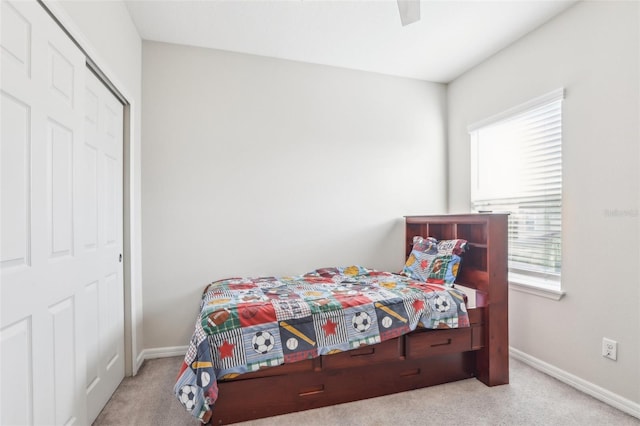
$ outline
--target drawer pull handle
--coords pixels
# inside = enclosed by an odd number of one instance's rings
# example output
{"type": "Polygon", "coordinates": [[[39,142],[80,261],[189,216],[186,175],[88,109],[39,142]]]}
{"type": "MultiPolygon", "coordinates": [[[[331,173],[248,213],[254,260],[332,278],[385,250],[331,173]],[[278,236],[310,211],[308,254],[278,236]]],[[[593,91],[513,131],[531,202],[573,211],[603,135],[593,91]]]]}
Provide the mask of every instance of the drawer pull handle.
{"type": "Polygon", "coordinates": [[[367,347],[367,348],[360,349],[353,351],[351,351],[350,355],[351,357],[368,356],[373,355],[375,352],[375,348],[371,347],[367,347]]]}
{"type": "Polygon", "coordinates": [[[414,376],[420,374],[420,370],[421,369],[417,368],[415,369],[404,371],[399,374],[401,377],[405,377],[414,376]]]}
{"type": "Polygon", "coordinates": [[[315,386],[304,389],[299,392],[299,396],[303,397],[308,396],[310,396],[320,394],[324,392],[324,385],[317,385],[319,386],[315,386]]]}
{"type": "Polygon", "coordinates": [[[431,345],[431,347],[443,346],[450,345],[452,343],[452,339],[450,337],[446,342],[440,343],[436,343],[431,345]]]}

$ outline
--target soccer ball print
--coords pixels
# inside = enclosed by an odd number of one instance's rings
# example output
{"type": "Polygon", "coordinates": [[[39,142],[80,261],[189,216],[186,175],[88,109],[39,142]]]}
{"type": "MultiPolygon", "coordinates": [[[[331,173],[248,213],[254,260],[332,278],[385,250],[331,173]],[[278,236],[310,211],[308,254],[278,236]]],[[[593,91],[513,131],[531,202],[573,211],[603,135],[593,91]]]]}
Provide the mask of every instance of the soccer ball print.
{"type": "Polygon", "coordinates": [[[452,300],[448,297],[442,294],[438,294],[433,300],[433,304],[436,311],[442,313],[449,311],[452,305],[452,300]]]}
{"type": "Polygon", "coordinates": [[[370,328],[371,324],[371,317],[364,311],[359,311],[361,312],[356,312],[352,318],[352,324],[355,330],[362,333],[366,331],[370,328]]]}
{"type": "Polygon", "coordinates": [[[277,323],[268,323],[263,326],[246,328],[242,330],[243,352],[246,357],[246,365],[249,371],[256,371],[261,368],[279,365],[284,362],[283,353],[283,343],[279,332],[277,323]]]}
{"type": "Polygon", "coordinates": [[[197,389],[197,387],[193,385],[185,385],[180,388],[178,393],[178,397],[183,406],[189,411],[193,411],[195,404],[195,400],[197,389]]]}
{"type": "Polygon", "coordinates": [[[272,334],[267,331],[257,331],[252,338],[252,346],[255,351],[260,354],[267,354],[271,350],[272,350],[275,344],[275,340],[272,334]]]}
{"type": "Polygon", "coordinates": [[[367,304],[354,307],[345,310],[345,326],[348,337],[348,342],[349,348],[356,348],[361,346],[380,342],[380,336],[378,328],[378,322],[375,311],[372,304],[367,304]]]}

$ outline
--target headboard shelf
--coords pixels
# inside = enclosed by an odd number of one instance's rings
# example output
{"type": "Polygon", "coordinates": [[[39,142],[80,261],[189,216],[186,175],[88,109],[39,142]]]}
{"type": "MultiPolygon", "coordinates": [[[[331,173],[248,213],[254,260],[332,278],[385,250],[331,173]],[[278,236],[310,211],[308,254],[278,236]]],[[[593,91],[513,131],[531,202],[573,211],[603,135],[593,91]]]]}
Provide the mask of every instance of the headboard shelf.
{"type": "Polygon", "coordinates": [[[439,240],[446,239],[464,239],[469,242],[469,250],[464,254],[459,274],[459,281],[468,283],[479,290],[488,291],[489,277],[495,280],[506,283],[506,265],[503,261],[498,266],[489,262],[491,255],[502,256],[506,259],[507,242],[506,228],[507,214],[481,213],[483,214],[437,215],[405,216],[406,226],[406,238],[405,253],[408,258],[412,248],[414,236],[433,237],[439,240]]]}
{"type": "Polygon", "coordinates": [[[457,224],[456,231],[457,237],[465,239],[471,243],[480,246],[486,246],[487,240],[486,227],[481,223],[477,224],[457,224]]]}
{"type": "Polygon", "coordinates": [[[481,298],[480,306],[484,306],[483,319],[488,326],[489,333],[485,337],[485,346],[478,354],[478,379],[489,385],[508,383],[508,294],[507,271],[507,245],[508,213],[478,213],[471,214],[405,216],[405,249],[407,258],[411,252],[414,236],[433,237],[439,240],[446,239],[466,239],[469,243],[469,249],[463,254],[456,282],[464,286],[478,290],[481,298]]]}

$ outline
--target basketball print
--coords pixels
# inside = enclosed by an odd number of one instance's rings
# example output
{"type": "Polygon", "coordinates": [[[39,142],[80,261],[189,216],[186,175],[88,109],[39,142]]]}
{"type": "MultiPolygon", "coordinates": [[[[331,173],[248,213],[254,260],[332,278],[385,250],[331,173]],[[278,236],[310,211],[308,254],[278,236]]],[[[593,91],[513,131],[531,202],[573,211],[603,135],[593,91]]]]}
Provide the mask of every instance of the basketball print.
{"type": "Polygon", "coordinates": [[[241,314],[243,318],[248,320],[254,317],[259,311],[259,309],[255,306],[248,306],[243,309],[242,308],[241,314]]]}

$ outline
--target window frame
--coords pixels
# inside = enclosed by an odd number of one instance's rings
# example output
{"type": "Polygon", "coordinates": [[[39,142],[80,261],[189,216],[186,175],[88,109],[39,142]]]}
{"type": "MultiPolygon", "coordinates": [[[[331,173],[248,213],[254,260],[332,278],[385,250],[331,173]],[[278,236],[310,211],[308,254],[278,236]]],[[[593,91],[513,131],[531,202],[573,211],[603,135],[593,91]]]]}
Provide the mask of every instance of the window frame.
{"type": "MultiPolygon", "coordinates": [[[[563,101],[565,97],[565,88],[560,88],[489,117],[474,123],[468,127],[470,147],[470,202],[473,206],[474,200],[487,199],[486,192],[484,193],[478,182],[479,158],[478,135],[477,131],[510,119],[557,101],[563,101]]],[[[562,289],[562,266],[560,266],[560,272],[557,278],[538,278],[534,272],[527,273],[515,272],[509,268],[508,277],[510,289],[549,298],[555,300],[559,300],[566,294],[562,289]]],[[[559,259],[563,258],[562,251],[559,259]]],[[[562,241],[562,227],[560,237],[562,241]]],[[[564,198],[561,192],[561,200],[564,198]]],[[[564,133],[561,128],[561,135],[564,133]]]]}

